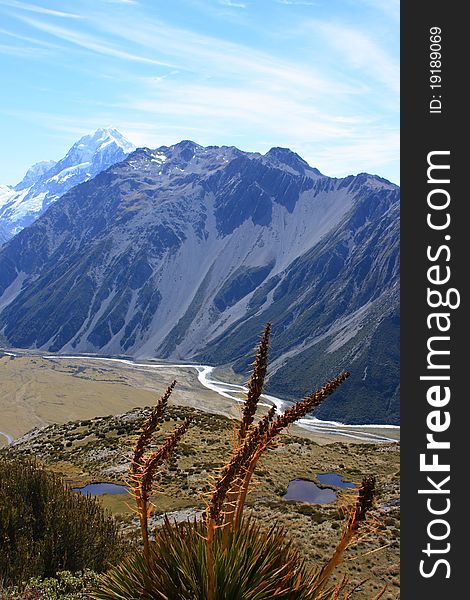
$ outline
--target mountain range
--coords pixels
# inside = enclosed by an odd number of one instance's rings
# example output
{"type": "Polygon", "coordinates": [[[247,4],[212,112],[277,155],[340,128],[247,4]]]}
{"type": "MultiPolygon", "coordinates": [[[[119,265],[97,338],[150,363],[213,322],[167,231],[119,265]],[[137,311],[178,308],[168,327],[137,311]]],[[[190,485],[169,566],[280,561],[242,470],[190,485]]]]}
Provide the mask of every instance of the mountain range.
{"type": "Polygon", "coordinates": [[[124,159],[126,155],[135,150],[135,146],[128,141],[115,129],[99,129],[94,134],[83,137],[72,146],[64,158],[58,161],[42,161],[32,166],[27,172],[22,181],[13,187],[0,184],[0,245],[8,239],[36,220],[48,207],[74,186],[90,179],[110,166],[124,159]]]}
{"type": "MultiPolygon", "coordinates": [[[[273,148],[265,154],[244,152],[234,147],[201,146],[189,140],[170,146],[156,149],[140,148],[116,161],[93,177],[91,167],[86,167],[84,181],[64,192],[59,203],[51,200],[47,211],[0,248],[0,333],[12,346],[37,348],[57,352],[84,352],[197,361],[215,365],[231,365],[236,372],[245,374],[264,323],[273,323],[268,391],[284,398],[299,398],[345,368],[353,373],[347,382],[319,408],[318,417],[353,423],[399,423],[399,187],[381,178],[364,173],[339,179],[327,177],[289,149],[273,148]]],[[[68,167],[56,163],[27,188],[39,196],[49,180],[68,167]]]]}

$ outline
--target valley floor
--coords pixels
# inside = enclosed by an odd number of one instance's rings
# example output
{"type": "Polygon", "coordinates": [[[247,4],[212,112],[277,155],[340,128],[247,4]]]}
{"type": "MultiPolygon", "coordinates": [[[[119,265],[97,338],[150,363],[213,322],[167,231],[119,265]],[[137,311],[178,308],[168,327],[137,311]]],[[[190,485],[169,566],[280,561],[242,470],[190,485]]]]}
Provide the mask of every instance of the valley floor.
{"type": "MultiPolygon", "coordinates": [[[[73,357],[67,358],[28,351],[17,350],[0,357],[0,433],[0,446],[36,427],[78,419],[87,419],[97,416],[116,415],[136,407],[152,406],[173,378],[177,380],[177,386],[172,396],[172,404],[197,408],[210,413],[236,418],[240,415],[240,401],[243,396],[240,386],[232,383],[224,384],[207,376],[207,372],[189,365],[176,365],[163,362],[140,365],[127,361],[94,357],[73,357]]],[[[335,440],[350,441],[391,441],[399,439],[399,427],[339,427],[333,424],[317,424],[311,420],[293,429],[296,433],[320,443],[328,443],[335,440]]],[[[263,403],[266,409],[273,400],[278,401],[272,398],[263,403]]]]}

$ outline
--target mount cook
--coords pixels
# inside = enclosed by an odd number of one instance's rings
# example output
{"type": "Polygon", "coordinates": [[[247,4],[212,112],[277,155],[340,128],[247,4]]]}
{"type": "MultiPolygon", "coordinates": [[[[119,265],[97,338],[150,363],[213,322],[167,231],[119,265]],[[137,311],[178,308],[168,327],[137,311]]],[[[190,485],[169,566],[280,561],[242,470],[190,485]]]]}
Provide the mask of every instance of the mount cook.
{"type": "Polygon", "coordinates": [[[135,150],[135,146],[129,142],[115,129],[99,129],[94,134],[84,136],[71,147],[66,156],[57,162],[53,161],[44,161],[37,163],[30,168],[21,182],[12,188],[8,186],[0,185],[0,245],[30,224],[44,212],[52,203],[56,201],[71,188],[92,178],[100,172],[125,158],[127,154],[135,150]]]}
{"type": "Polygon", "coordinates": [[[353,375],[316,413],[318,417],[353,423],[399,423],[399,187],[379,177],[365,174],[338,179],[324,176],[291,150],[275,147],[265,154],[243,152],[234,147],[203,147],[187,140],[169,147],[140,148],[92,178],[70,189],[30,226],[24,229],[0,249],[0,333],[12,346],[38,348],[55,352],[85,352],[141,358],[154,357],[232,365],[236,372],[245,372],[262,327],[268,321],[273,323],[268,390],[288,399],[301,397],[345,368],[353,375]]]}

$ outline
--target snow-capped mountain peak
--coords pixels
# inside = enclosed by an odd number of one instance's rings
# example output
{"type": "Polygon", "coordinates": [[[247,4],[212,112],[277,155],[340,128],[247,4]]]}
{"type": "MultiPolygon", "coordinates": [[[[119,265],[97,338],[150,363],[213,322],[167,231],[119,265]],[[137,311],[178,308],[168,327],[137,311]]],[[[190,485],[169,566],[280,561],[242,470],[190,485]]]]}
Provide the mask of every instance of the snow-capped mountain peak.
{"type": "Polygon", "coordinates": [[[121,161],[129,154],[135,150],[135,146],[124,137],[120,132],[113,128],[102,128],[89,135],[84,136],[74,144],[63,158],[57,162],[53,161],[45,161],[35,164],[29,169],[21,182],[13,188],[2,186],[0,193],[0,223],[4,232],[4,236],[11,237],[36,220],[51,204],[57,200],[71,188],[92,178],[116,163],[121,161]]]}
{"type": "Polygon", "coordinates": [[[73,145],[63,160],[77,164],[91,162],[94,156],[100,153],[109,152],[110,147],[118,148],[122,150],[124,154],[128,154],[135,150],[135,146],[127,140],[115,129],[99,129],[92,134],[84,136],[73,145]]]}

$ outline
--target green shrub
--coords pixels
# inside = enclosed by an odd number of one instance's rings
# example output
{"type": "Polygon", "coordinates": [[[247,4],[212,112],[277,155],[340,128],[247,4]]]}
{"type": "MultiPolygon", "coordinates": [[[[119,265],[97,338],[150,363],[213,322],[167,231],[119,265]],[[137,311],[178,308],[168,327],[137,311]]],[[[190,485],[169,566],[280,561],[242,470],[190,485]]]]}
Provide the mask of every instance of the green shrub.
{"type": "Polygon", "coordinates": [[[6,586],[17,585],[33,577],[51,577],[61,570],[77,571],[87,568],[102,572],[110,560],[120,557],[120,541],[116,522],[103,509],[96,499],[71,492],[60,477],[44,469],[34,460],[5,455],[0,458],[0,583],[6,586]]]}
{"type": "Polygon", "coordinates": [[[57,573],[56,577],[43,580],[37,578],[33,578],[24,586],[20,589],[17,587],[6,590],[0,590],[0,599],[5,600],[86,600],[90,597],[91,592],[98,580],[98,575],[92,571],[86,570],[87,571],[73,574],[67,571],[57,573]]]}
{"type": "Polygon", "coordinates": [[[214,569],[214,584],[217,600],[272,600],[309,600],[334,598],[334,590],[317,591],[320,581],[320,573],[310,574],[303,558],[287,539],[284,531],[275,525],[269,529],[247,518],[237,529],[228,530],[216,529],[212,547],[212,568],[207,562],[206,526],[201,522],[187,522],[171,524],[167,519],[158,531],[155,542],[151,544],[149,564],[140,552],[128,557],[119,566],[102,576],[98,591],[91,593],[94,600],[103,600],[144,598],[148,600],[207,600],[207,577],[209,567],[214,569]]]}

